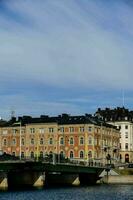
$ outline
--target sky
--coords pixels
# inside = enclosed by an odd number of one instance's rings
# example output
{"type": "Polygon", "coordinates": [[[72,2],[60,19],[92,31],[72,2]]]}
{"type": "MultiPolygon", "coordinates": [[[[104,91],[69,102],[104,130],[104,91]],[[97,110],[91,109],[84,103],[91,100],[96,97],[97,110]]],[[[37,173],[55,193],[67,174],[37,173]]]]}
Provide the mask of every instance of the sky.
{"type": "Polygon", "coordinates": [[[133,16],[133,3],[129,0],[37,0],[0,0],[0,117],[9,119],[13,110],[16,116],[29,115],[34,116],[47,115],[54,116],[63,113],[67,113],[73,115],[79,115],[87,113],[95,113],[98,107],[104,108],[109,107],[111,108],[124,106],[133,111],[133,16]]]}

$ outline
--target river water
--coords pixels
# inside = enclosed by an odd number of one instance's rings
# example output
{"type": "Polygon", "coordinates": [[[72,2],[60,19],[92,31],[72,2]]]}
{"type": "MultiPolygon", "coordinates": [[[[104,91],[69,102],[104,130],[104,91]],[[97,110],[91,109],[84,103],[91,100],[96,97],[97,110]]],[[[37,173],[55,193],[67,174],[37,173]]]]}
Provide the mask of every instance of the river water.
{"type": "Polygon", "coordinates": [[[0,192],[0,200],[133,200],[133,185],[94,185],[96,186],[78,187],[71,187],[51,188],[46,188],[38,190],[9,191],[4,192],[0,192]]]}

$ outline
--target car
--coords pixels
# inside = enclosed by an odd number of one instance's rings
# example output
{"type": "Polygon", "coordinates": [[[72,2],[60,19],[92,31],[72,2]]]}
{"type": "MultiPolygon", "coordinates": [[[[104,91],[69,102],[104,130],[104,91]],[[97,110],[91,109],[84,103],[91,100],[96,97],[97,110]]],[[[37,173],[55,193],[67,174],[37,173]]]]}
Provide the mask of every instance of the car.
{"type": "Polygon", "coordinates": [[[129,163],[128,166],[128,168],[133,168],[133,163],[129,163]]]}
{"type": "Polygon", "coordinates": [[[115,165],[113,164],[106,164],[105,167],[107,168],[111,168],[109,169],[114,168],[115,168],[115,165]]]}

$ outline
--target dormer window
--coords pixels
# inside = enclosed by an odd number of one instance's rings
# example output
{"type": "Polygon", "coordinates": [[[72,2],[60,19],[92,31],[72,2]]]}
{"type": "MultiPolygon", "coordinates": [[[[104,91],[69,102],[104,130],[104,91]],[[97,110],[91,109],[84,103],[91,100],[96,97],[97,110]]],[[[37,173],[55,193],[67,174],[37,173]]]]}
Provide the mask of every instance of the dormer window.
{"type": "Polygon", "coordinates": [[[125,129],[128,129],[128,125],[125,125],[125,129]]]}
{"type": "Polygon", "coordinates": [[[126,122],[128,119],[127,115],[125,118],[126,122]]]}

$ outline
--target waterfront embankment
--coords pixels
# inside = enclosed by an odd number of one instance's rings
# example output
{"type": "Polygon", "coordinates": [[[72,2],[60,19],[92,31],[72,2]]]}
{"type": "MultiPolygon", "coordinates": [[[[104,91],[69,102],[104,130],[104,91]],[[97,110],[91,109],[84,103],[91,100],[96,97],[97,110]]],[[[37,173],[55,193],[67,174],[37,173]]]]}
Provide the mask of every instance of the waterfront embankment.
{"type": "Polygon", "coordinates": [[[115,170],[110,170],[113,172],[109,172],[107,175],[107,173],[102,177],[100,181],[101,183],[114,184],[133,184],[133,169],[113,169],[115,170]]]}

